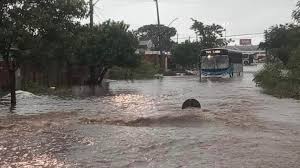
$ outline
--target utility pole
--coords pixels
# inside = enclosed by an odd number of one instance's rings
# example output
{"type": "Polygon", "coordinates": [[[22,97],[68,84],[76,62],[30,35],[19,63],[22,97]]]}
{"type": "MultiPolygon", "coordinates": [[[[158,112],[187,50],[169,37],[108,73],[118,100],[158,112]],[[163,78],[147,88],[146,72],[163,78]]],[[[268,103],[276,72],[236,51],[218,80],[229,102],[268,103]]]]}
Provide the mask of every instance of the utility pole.
{"type": "Polygon", "coordinates": [[[225,40],[226,48],[228,46],[227,39],[227,30],[225,25],[225,40]]]}
{"type": "Polygon", "coordinates": [[[160,28],[160,17],[159,12],[158,0],[154,0],[156,3],[157,17],[158,26],[159,26],[158,28],[160,28]]]}
{"type": "Polygon", "coordinates": [[[157,19],[158,25],[158,33],[159,47],[159,51],[160,55],[159,53],[160,70],[163,71],[164,67],[163,69],[163,56],[162,45],[161,36],[161,32],[160,28],[161,30],[160,26],[161,28],[160,19],[159,9],[158,0],[154,0],[156,4],[157,19]]]}
{"type": "Polygon", "coordinates": [[[94,27],[93,26],[94,20],[94,7],[93,0],[90,0],[89,2],[90,10],[89,15],[90,13],[90,28],[94,27]]]}
{"type": "MultiPolygon", "coordinates": [[[[90,20],[90,29],[92,29],[94,25],[94,6],[100,1],[98,0],[94,3],[93,0],[89,0],[89,4],[90,12],[89,10],[90,20]]],[[[92,86],[93,85],[97,83],[96,76],[96,67],[94,66],[90,66],[89,69],[90,73],[90,77],[89,82],[92,86]]]]}
{"type": "Polygon", "coordinates": [[[94,6],[101,0],[97,0],[94,4],[93,0],[89,0],[89,4],[90,10],[89,14],[90,16],[90,28],[92,28],[94,24],[94,6]]]}

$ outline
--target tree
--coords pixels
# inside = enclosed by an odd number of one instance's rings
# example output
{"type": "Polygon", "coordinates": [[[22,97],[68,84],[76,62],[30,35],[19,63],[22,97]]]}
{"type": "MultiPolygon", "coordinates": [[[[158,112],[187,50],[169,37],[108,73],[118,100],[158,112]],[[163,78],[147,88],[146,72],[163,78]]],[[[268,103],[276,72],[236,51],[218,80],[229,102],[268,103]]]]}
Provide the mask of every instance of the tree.
{"type": "Polygon", "coordinates": [[[201,47],[199,43],[198,42],[194,42],[192,43],[188,41],[184,41],[186,42],[179,44],[175,46],[172,52],[174,60],[174,64],[175,63],[178,65],[180,65],[185,68],[195,67],[198,63],[199,59],[199,54],[201,50],[201,47]]]}
{"type": "Polygon", "coordinates": [[[298,82],[300,82],[299,80],[300,74],[300,65],[299,67],[300,63],[300,46],[299,44],[298,48],[294,49],[291,54],[289,62],[287,66],[289,70],[290,70],[292,74],[289,76],[292,77],[297,78],[298,82]]]}
{"type": "Polygon", "coordinates": [[[292,24],[286,24],[284,25],[280,25],[272,26],[269,30],[265,31],[265,42],[264,42],[260,44],[260,48],[265,49],[267,49],[269,54],[273,56],[275,59],[279,59],[282,63],[286,65],[289,61],[290,56],[292,51],[299,46],[300,42],[300,27],[296,25],[292,24]]]}
{"type": "Polygon", "coordinates": [[[34,41],[35,44],[34,47],[27,50],[26,54],[23,54],[22,58],[19,58],[20,62],[27,67],[31,66],[42,74],[43,78],[35,82],[40,85],[49,86],[58,86],[65,85],[72,86],[72,68],[75,65],[80,63],[80,60],[78,60],[78,53],[81,47],[80,38],[86,38],[81,36],[83,30],[84,30],[83,26],[79,23],[75,23],[66,26],[62,29],[49,32],[49,35],[41,36],[36,37],[34,41]],[[63,71],[68,73],[62,73],[63,71]]]}
{"type": "Polygon", "coordinates": [[[68,26],[72,26],[75,18],[83,18],[86,14],[86,5],[84,0],[68,0],[64,1],[60,0],[30,0],[32,1],[24,0],[1,0],[0,5],[0,51],[6,63],[9,74],[10,81],[11,101],[12,106],[16,104],[15,85],[15,77],[16,63],[19,58],[20,54],[11,54],[12,49],[15,48],[19,50],[35,48],[39,41],[40,40],[55,40],[59,32],[64,32],[68,26]]]}
{"type": "Polygon", "coordinates": [[[225,41],[227,40],[223,38],[223,33],[224,29],[222,26],[215,24],[209,25],[205,25],[205,24],[194,19],[192,19],[194,23],[193,24],[191,28],[193,30],[194,30],[199,37],[201,45],[205,48],[209,48],[222,47],[229,43],[231,41],[225,41]]]}
{"type": "Polygon", "coordinates": [[[221,37],[224,30],[222,26],[215,24],[210,25],[206,25],[203,23],[196,20],[192,19],[194,22],[192,26],[191,25],[191,29],[195,31],[199,38],[199,41],[190,43],[192,42],[187,41],[181,44],[176,45],[173,50],[173,54],[175,63],[182,66],[186,68],[193,67],[198,64],[200,51],[203,49],[209,48],[222,47],[229,43],[232,40],[227,40],[221,37]]]}
{"type": "Polygon", "coordinates": [[[299,0],[296,6],[296,9],[294,10],[292,15],[295,20],[299,23],[300,23],[300,2],[299,0]]]}
{"type": "Polygon", "coordinates": [[[175,28],[171,27],[166,27],[168,26],[161,25],[159,29],[158,30],[158,25],[153,25],[153,24],[151,25],[146,25],[144,26],[139,28],[136,32],[137,36],[138,36],[139,40],[150,40],[152,41],[154,45],[156,50],[159,50],[159,35],[160,33],[161,46],[162,44],[161,49],[165,51],[169,51],[174,43],[171,39],[171,38],[175,36],[177,32],[175,28]]]}
{"type": "MultiPolygon", "coordinates": [[[[296,98],[300,98],[300,92],[299,88],[300,84],[300,67],[299,69],[300,61],[300,28],[299,24],[283,24],[274,26],[265,31],[265,42],[260,44],[260,48],[266,49],[268,51],[268,55],[272,55],[273,59],[268,61],[270,61],[260,72],[256,74],[254,80],[258,85],[262,87],[268,92],[277,96],[286,97],[296,98]]],[[[297,9],[293,11],[293,16],[295,20],[299,23],[300,10],[300,1],[297,4],[297,9]]]]}
{"type": "Polygon", "coordinates": [[[104,77],[108,70],[114,66],[125,67],[133,67],[139,65],[140,61],[140,57],[134,52],[137,50],[138,42],[136,36],[129,30],[129,26],[122,22],[116,22],[109,20],[99,25],[95,26],[90,30],[87,29],[86,34],[87,39],[82,38],[84,44],[82,48],[80,56],[83,63],[88,65],[95,70],[93,70],[90,75],[90,84],[101,84],[104,77]],[[96,67],[100,70],[96,73],[96,67]]]}

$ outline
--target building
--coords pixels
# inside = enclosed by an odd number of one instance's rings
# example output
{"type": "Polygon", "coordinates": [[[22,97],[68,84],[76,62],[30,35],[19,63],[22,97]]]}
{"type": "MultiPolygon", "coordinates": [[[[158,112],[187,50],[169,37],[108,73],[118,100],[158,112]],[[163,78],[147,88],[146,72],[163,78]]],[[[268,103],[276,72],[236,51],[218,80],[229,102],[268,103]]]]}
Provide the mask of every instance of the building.
{"type": "Polygon", "coordinates": [[[257,62],[264,62],[266,59],[266,51],[261,49],[260,49],[258,45],[237,45],[233,46],[228,46],[226,47],[227,49],[236,50],[241,52],[246,55],[254,55],[254,60],[257,62]]]}
{"type": "MultiPolygon", "coordinates": [[[[142,55],[143,55],[143,60],[147,63],[156,64],[154,65],[159,65],[160,63],[160,51],[157,51],[154,49],[155,47],[151,40],[148,40],[144,41],[139,41],[139,46],[137,51],[135,52],[142,55]]],[[[163,62],[163,63],[165,71],[169,70],[168,69],[168,63],[171,57],[171,54],[172,53],[163,51],[163,57],[164,55],[163,62]]]]}
{"type": "Polygon", "coordinates": [[[154,49],[155,46],[154,45],[151,40],[148,40],[144,41],[139,41],[139,47],[138,47],[140,51],[148,51],[154,49]]]}

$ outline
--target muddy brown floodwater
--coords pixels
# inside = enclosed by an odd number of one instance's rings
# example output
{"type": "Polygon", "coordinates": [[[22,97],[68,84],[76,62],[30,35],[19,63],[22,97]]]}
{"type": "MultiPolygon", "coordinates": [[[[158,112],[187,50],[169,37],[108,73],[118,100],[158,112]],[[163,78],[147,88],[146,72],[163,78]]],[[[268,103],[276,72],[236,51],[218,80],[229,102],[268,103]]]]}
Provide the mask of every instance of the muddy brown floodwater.
{"type": "Polygon", "coordinates": [[[260,89],[252,82],[254,74],[260,67],[245,67],[244,77],[228,80],[204,81],[200,83],[197,77],[167,77],[161,80],[144,80],[132,82],[120,81],[110,81],[108,89],[96,88],[86,94],[86,87],[74,87],[74,97],[37,96],[26,92],[18,92],[19,103],[14,110],[10,111],[4,97],[0,105],[0,168],[29,167],[64,167],[137,168],[207,168],[252,168],[261,167],[300,168],[300,102],[292,99],[279,99],[263,94],[260,89]],[[194,98],[200,101],[203,109],[197,109],[181,110],[182,103],[188,98],[194,98]]]}

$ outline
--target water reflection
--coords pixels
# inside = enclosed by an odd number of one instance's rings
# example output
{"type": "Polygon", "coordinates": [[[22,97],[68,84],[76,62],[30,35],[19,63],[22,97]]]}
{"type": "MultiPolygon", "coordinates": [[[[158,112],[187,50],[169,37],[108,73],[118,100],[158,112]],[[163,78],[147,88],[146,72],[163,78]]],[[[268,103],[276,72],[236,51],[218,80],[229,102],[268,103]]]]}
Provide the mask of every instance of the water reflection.
{"type": "Polygon", "coordinates": [[[19,95],[19,102],[14,111],[19,115],[7,117],[9,109],[5,103],[0,104],[0,160],[6,160],[5,165],[19,167],[31,166],[35,164],[52,167],[67,167],[70,163],[72,167],[220,167],[252,167],[258,163],[263,167],[299,167],[299,152],[300,106],[298,101],[287,99],[278,99],[261,93],[261,89],[255,86],[252,80],[257,67],[246,67],[243,77],[230,80],[211,80],[200,82],[198,76],[178,77],[167,77],[162,80],[141,80],[133,82],[121,81],[112,82],[105,88],[97,88],[73,87],[74,97],[40,96],[24,93],[19,95]],[[187,111],[180,110],[182,103],[188,98],[194,98],[200,101],[204,109],[187,111]],[[25,159],[18,162],[9,158],[22,158],[24,149],[27,154],[35,151],[34,157],[25,159]],[[14,124],[10,127],[1,127],[5,125],[14,124]],[[16,146],[17,151],[12,153],[16,146]],[[67,112],[77,112],[68,114],[67,112]],[[56,112],[55,114],[47,112],[56,112]]]}

